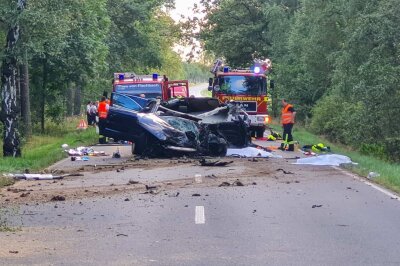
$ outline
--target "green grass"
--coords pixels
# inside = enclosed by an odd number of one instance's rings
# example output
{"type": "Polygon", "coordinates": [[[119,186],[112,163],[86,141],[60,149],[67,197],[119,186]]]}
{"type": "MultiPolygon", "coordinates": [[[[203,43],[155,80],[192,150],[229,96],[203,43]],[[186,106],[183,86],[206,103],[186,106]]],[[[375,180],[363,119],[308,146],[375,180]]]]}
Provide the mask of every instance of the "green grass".
{"type": "MultiPolygon", "coordinates": [[[[61,145],[65,143],[72,147],[88,145],[92,145],[97,142],[98,136],[92,127],[82,131],[77,131],[75,128],[77,124],[76,118],[75,120],[68,120],[65,124],[57,125],[51,123],[47,129],[47,134],[37,135],[32,136],[22,147],[22,157],[18,158],[6,157],[0,158],[0,173],[11,173],[22,172],[27,169],[32,172],[40,170],[45,168],[67,156],[61,147],[61,145]]],[[[0,178],[0,187],[11,184],[9,179],[5,178],[0,178]]],[[[2,155],[2,143],[0,143],[1,146],[0,151],[2,155]]]]}
{"type": "MultiPolygon", "coordinates": [[[[330,146],[333,153],[345,155],[351,158],[353,162],[358,163],[358,165],[348,167],[349,170],[359,175],[366,177],[369,172],[375,172],[380,174],[380,177],[374,179],[375,182],[384,186],[396,192],[400,193],[400,164],[391,163],[375,157],[367,155],[364,155],[357,151],[346,146],[345,146],[327,141],[324,137],[314,135],[302,128],[295,125],[293,132],[294,139],[300,142],[300,147],[307,144],[313,144],[322,143],[327,146],[330,146]]],[[[271,125],[272,129],[281,133],[282,129],[279,125],[271,125]]]]}
{"type": "Polygon", "coordinates": [[[204,97],[212,97],[212,92],[210,91],[207,90],[209,89],[205,89],[201,91],[200,94],[204,97]]]}

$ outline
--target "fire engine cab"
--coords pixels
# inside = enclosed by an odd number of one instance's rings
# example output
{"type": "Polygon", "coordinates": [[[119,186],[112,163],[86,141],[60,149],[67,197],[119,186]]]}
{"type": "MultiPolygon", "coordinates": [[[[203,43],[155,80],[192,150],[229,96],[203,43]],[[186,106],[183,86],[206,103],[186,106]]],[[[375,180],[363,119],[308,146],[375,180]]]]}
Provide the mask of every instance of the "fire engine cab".
{"type": "Polygon", "coordinates": [[[264,132],[269,121],[267,106],[268,97],[267,96],[267,78],[266,74],[271,66],[271,61],[268,59],[264,61],[257,60],[251,68],[245,69],[231,69],[223,64],[222,60],[218,59],[211,70],[215,77],[209,79],[209,90],[212,91],[212,96],[219,99],[220,103],[234,102],[241,106],[248,114],[250,119],[250,129],[252,133],[252,136],[263,137],[264,132]]]}
{"type": "Polygon", "coordinates": [[[113,88],[113,92],[128,94],[148,98],[156,98],[160,99],[164,101],[176,97],[189,97],[189,88],[187,80],[180,80],[168,81],[168,79],[161,77],[157,74],[147,75],[137,75],[131,71],[127,73],[114,73],[113,88]]]}

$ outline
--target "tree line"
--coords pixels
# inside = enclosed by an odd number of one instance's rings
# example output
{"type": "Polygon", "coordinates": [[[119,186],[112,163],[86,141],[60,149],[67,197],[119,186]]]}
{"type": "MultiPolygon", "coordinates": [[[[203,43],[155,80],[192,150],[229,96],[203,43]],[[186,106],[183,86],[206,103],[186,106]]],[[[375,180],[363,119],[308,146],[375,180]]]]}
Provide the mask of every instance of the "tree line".
{"type": "Polygon", "coordinates": [[[0,0],[0,47],[2,106],[1,118],[3,126],[3,155],[19,156],[20,152],[20,136],[27,138],[32,134],[32,125],[39,125],[40,131],[44,132],[46,122],[50,119],[59,123],[67,116],[80,114],[84,103],[89,100],[97,100],[106,91],[111,91],[112,73],[130,71],[140,74],[146,74],[157,72],[168,75],[170,79],[181,79],[199,70],[199,66],[184,64],[172,47],[182,39],[181,25],[174,22],[167,11],[174,7],[174,0],[62,0],[0,0]],[[7,137],[11,137],[14,142],[6,141],[7,137]]]}
{"type": "Polygon", "coordinates": [[[250,64],[254,58],[271,58],[273,63],[273,71],[271,75],[276,84],[274,94],[287,99],[294,104],[301,122],[316,133],[324,135],[331,140],[352,146],[364,152],[373,154],[395,161],[400,161],[400,116],[398,115],[400,98],[400,25],[400,6],[397,0],[266,0],[202,0],[206,17],[197,24],[201,27],[200,37],[207,51],[218,57],[223,57],[231,66],[245,66],[250,64]]]}

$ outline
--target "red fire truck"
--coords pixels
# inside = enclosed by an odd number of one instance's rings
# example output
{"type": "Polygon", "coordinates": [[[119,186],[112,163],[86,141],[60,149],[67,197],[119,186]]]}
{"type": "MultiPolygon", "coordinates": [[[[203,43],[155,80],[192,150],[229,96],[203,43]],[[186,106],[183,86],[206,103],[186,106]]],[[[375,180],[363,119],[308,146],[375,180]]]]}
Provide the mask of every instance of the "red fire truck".
{"type": "Polygon", "coordinates": [[[271,66],[270,60],[260,61],[256,61],[253,67],[246,69],[231,69],[226,66],[222,66],[222,60],[218,59],[211,70],[214,74],[214,78],[210,78],[209,83],[209,90],[212,91],[212,96],[219,99],[221,103],[232,101],[240,105],[248,113],[250,120],[250,128],[252,132],[252,136],[263,137],[266,126],[269,122],[269,118],[267,110],[267,103],[268,99],[267,94],[267,78],[266,74],[271,66]]]}
{"type": "Polygon", "coordinates": [[[114,73],[113,88],[113,92],[124,93],[133,95],[140,96],[144,95],[145,98],[158,98],[164,101],[176,97],[189,97],[189,88],[187,80],[179,80],[169,81],[165,77],[161,77],[157,74],[147,75],[137,75],[134,73],[130,72],[128,73],[114,73]]]}

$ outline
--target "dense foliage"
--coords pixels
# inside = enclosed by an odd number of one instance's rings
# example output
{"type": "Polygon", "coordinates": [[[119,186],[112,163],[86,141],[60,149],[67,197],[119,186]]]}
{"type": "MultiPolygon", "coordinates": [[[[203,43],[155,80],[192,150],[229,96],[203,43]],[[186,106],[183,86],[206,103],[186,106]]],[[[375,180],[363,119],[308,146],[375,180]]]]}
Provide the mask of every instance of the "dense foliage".
{"type": "Polygon", "coordinates": [[[393,160],[400,160],[399,155],[400,117],[398,116],[400,96],[400,16],[400,7],[397,0],[380,1],[376,0],[262,0],[258,1],[240,0],[203,0],[207,14],[203,22],[201,36],[207,50],[214,53],[215,57],[223,57],[230,65],[246,65],[254,57],[270,57],[273,62],[273,74],[278,95],[294,103],[300,119],[315,132],[324,135],[333,140],[354,146],[366,152],[378,154],[393,160]]]}
{"type": "MultiPolygon", "coordinates": [[[[26,8],[22,11],[17,9],[17,0],[0,0],[0,63],[5,57],[6,38],[10,28],[19,25],[20,37],[13,52],[18,60],[19,70],[17,74],[21,81],[17,82],[18,100],[22,110],[29,106],[25,114],[32,118],[33,127],[26,124],[31,123],[29,119],[20,124],[22,132],[28,134],[31,130],[25,131],[24,127],[36,128],[40,124],[41,131],[45,133],[45,122],[49,119],[59,123],[67,116],[80,114],[87,100],[98,100],[104,91],[111,91],[112,72],[121,72],[132,71],[139,74],[147,74],[155,72],[166,75],[171,79],[195,78],[193,74],[204,73],[204,67],[183,63],[178,53],[174,51],[174,45],[182,39],[181,25],[174,22],[166,11],[174,6],[174,0],[69,0],[59,1],[37,0],[26,0],[26,8]],[[22,93],[28,87],[28,100],[22,93]],[[23,81],[25,73],[28,77],[26,85],[23,81]]],[[[24,117],[23,110],[20,116],[24,117]]]]}

